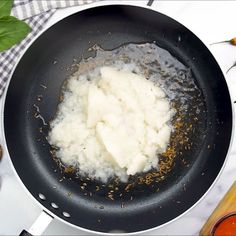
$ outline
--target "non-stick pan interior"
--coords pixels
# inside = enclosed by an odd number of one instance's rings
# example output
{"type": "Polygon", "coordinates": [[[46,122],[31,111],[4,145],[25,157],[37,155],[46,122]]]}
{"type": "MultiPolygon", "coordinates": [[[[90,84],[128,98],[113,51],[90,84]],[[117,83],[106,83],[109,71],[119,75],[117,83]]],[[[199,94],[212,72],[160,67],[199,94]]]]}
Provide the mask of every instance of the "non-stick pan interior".
{"type": "Polygon", "coordinates": [[[66,18],[53,26],[39,37],[27,51],[19,63],[12,77],[7,93],[4,114],[5,135],[9,153],[15,168],[23,183],[37,200],[56,215],[73,224],[91,230],[105,232],[115,231],[132,232],[144,230],[161,225],[175,218],[192,206],[209,188],[217,176],[225,160],[231,137],[232,121],[231,103],[228,90],[221,70],[208,50],[197,37],[182,25],[166,16],[150,10],[131,6],[102,6],[80,12],[66,18]],[[177,157],[172,170],[163,181],[155,182],[150,185],[141,184],[128,191],[122,196],[109,197],[110,186],[99,186],[96,181],[83,182],[61,173],[57,163],[53,159],[44,134],[48,128],[43,124],[49,122],[55,114],[60,95],[60,89],[64,81],[73,71],[72,63],[77,59],[88,56],[88,48],[96,44],[106,49],[112,49],[127,43],[141,43],[154,41],[159,46],[166,49],[192,70],[196,83],[201,90],[201,99],[207,112],[200,114],[196,134],[190,137],[195,146],[190,150],[186,149],[181,158],[177,157]],[[45,201],[39,198],[40,193],[46,197],[45,201]],[[50,203],[55,203],[59,209],[52,207],[50,203]],[[63,214],[64,211],[70,215],[63,214]]]}

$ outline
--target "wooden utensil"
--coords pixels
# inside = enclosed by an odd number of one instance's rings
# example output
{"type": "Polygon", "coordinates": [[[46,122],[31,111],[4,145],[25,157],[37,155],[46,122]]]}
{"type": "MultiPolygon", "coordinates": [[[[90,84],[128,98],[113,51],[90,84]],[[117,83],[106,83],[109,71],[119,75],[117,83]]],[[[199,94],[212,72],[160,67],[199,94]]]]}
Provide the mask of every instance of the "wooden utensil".
{"type": "Polygon", "coordinates": [[[235,213],[236,215],[236,181],[235,181],[226,194],[220,202],[217,207],[213,212],[203,227],[200,232],[200,236],[208,236],[213,235],[213,232],[215,228],[219,223],[223,219],[227,218],[227,216],[229,216],[235,213]]]}

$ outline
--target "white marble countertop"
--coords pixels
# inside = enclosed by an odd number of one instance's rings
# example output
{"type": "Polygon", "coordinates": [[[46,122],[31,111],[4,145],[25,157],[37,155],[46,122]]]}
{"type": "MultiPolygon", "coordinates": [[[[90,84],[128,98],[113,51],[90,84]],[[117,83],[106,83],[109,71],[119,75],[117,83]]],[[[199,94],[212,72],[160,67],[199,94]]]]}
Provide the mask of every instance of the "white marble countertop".
{"type": "MultiPolygon", "coordinates": [[[[224,72],[236,61],[236,47],[225,44],[209,46],[210,43],[232,38],[236,36],[235,16],[236,6],[236,1],[155,1],[152,8],[174,18],[183,24],[195,33],[209,48],[215,57],[224,72]]],[[[28,229],[42,210],[25,191],[19,183],[10,165],[9,158],[5,153],[0,164],[0,235],[16,235],[20,233],[23,228],[28,229]]],[[[192,209],[188,213],[167,225],[166,225],[147,234],[152,235],[197,235],[200,229],[218,203],[232,183],[236,180],[236,145],[234,137],[232,148],[228,156],[228,160],[220,177],[214,186],[200,202],[192,209]]],[[[43,234],[48,235],[85,235],[89,234],[80,230],[70,227],[59,221],[54,220],[43,234]]],[[[236,67],[226,75],[226,79],[232,94],[232,99],[236,101],[236,67]]],[[[66,15],[76,11],[84,7],[73,7],[73,8],[57,11],[48,24],[49,25],[66,15]]],[[[141,5],[146,3],[143,0],[133,1],[127,2],[134,5],[141,5]]],[[[2,127],[0,127],[0,144],[3,139],[2,127]]],[[[0,101],[0,109],[2,106],[2,101],[0,101]]]]}

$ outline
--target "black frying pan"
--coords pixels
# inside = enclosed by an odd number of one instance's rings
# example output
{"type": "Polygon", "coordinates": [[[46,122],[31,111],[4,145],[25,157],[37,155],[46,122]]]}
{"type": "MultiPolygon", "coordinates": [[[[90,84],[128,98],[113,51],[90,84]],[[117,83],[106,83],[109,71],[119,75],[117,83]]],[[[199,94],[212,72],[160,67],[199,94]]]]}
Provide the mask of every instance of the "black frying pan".
{"type": "MultiPolygon", "coordinates": [[[[136,232],[159,226],[179,216],[192,206],[203,196],[213,183],[221,170],[224,163],[231,139],[232,123],[232,112],[230,96],[224,77],[217,63],[209,51],[204,45],[192,32],[176,21],[160,13],[147,9],[133,6],[113,5],[92,8],[72,15],[62,20],[41,35],[26,52],[20,61],[12,77],[6,96],[4,115],[4,124],[7,147],[14,166],[23,183],[36,200],[40,202],[48,211],[74,225],[94,231],[109,232],[116,230],[124,232],[136,232]],[[48,131],[48,127],[43,126],[42,120],[34,118],[36,110],[35,104],[40,107],[40,111],[46,122],[52,119],[55,114],[63,82],[72,72],[65,69],[72,64],[74,58],[86,57],[87,49],[96,43],[107,49],[111,49],[130,42],[135,43],[154,42],[159,46],[166,49],[192,70],[195,82],[201,90],[201,99],[204,103],[205,113],[200,115],[196,127],[196,133],[190,133],[189,137],[194,147],[190,150],[183,148],[182,156],[178,154],[171,169],[162,180],[154,181],[150,185],[134,184],[128,192],[125,184],[119,186],[120,192],[111,199],[107,196],[112,187],[95,181],[74,178],[73,173],[58,166],[57,162],[53,159],[45,135],[48,131]],[[51,203],[55,203],[59,208],[52,207],[51,203]],[[41,102],[38,95],[44,95],[41,102]],[[40,193],[44,195],[45,199],[39,197],[40,193]],[[58,61],[56,65],[52,65],[54,61],[58,61]],[[180,35],[181,41],[177,40],[180,35]]],[[[186,123],[190,122],[187,118],[186,123]]]]}

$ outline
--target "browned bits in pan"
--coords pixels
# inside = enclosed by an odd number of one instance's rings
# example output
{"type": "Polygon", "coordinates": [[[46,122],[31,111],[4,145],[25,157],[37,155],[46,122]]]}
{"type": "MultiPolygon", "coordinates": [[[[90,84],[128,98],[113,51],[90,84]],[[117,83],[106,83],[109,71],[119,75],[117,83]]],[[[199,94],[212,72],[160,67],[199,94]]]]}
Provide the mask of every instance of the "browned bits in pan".
{"type": "Polygon", "coordinates": [[[83,191],[85,188],[85,186],[80,186],[80,187],[83,191]]]}
{"type": "Polygon", "coordinates": [[[182,163],[184,163],[182,164],[186,166],[187,164],[186,160],[184,159],[181,160],[182,163]]]}
{"type": "Polygon", "coordinates": [[[37,101],[41,102],[43,99],[43,95],[38,95],[37,97],[37,101]]]}
{"type": "Polygon", "coordinates": [[[40,87],[44,88],[42,89],[47,89],[47,88],[44,84],[40,84],[40,87]]]}
{"type": "Polygon", "coordinates": [[[65,178],[64,177],[60,179],[59,182],[62,182],[65,178]]]}
{"type": "Polygon", "coordinates": [[[113,191],[114,187],[112,184],[112,187],[107,194],[107,198],[113,201],[114,201],[114,189],[113,191]]]}
{"type": "Polygon", "coordinates": [[[125,191],[128,192],[129,192],[130,189],[134,187],[134,183],[130,183],[125,187],[125,191]]]}
{"type": "Polygon", "coordinates": [[[64,173],[69,174],[71,174],[75,172],[75,168],[70,166],[69,167],[65,167],[64,169],[64,173]]]}
{"type": "Polygon", "coordinates": [[[112,193],[109,192],[107,197],[111,200],[114,201],[114,197],[112,193]]]}

